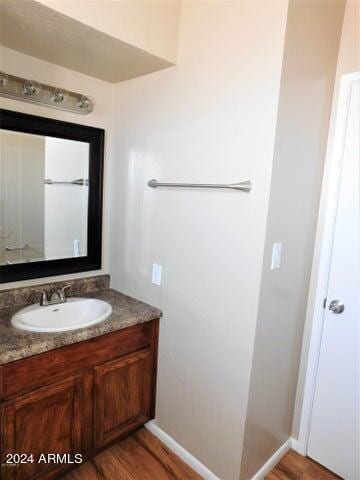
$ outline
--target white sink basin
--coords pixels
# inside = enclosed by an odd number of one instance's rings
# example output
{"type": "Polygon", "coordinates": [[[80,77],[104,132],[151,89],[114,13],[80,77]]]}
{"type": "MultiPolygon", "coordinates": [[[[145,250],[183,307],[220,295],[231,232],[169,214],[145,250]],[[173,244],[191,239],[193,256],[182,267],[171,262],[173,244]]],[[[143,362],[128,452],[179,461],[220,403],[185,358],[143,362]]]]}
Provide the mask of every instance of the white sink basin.
{"type": "Polygon", "coordinates": [[[98,323],[106,319],[111,315],[112,309],[111,305],[104,301],[91,298],[68,298],[66,302],[58,304],[46,306],[41,306],[38,304],[31,305],[19,311],[12,317],[11,322],[14,327],[24,330],[38,332],[57,332],[73,330],[90,326],[98,323]]]}

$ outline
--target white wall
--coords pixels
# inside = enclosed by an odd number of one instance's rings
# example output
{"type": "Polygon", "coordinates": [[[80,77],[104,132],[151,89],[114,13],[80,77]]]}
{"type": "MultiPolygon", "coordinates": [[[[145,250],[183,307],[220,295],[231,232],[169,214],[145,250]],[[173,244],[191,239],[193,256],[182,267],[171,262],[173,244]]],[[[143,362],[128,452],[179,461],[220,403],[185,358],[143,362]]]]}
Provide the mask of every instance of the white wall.
{"type": "Polygon", "coordinates": [[[118,85],[115,90],[114,103],[115,111],[114,148],[116,156],[111,173],[111,265],[112,285],[119,290],[159,306],[164,310],[160,338],[157,423],[169,434],[223,479],[238,478],[256,318],[268,202],[287,8],[287,2],[269,1],[214,2],[210,1],[192,2],[183,3],[180,27],[178,66],[118,85]],[[251,194],[227,191],[165,189],[151,190],[145,183],[152,178],[171,181],[209,182],[232,182],[250,179],[254,187],[251,194]],[[153,261],[163,265],[163,282],[161,287],[151,285],[151,268],[153,261]]]}
{"type": "Polygon", "coordinates": [[[324,173],[315,244],[306,316],[303,344],[299,374],[295,410],[293,424],[293,436],[304,442],[306,435],[307,421],[304,417],[304,424],[300,425],[303,406],[306,412],[312,400],[311,393],[312,386],[308,384],[304,403],[305,378],[307,369],[313,370],[313,356],[310,360],[310,365],[308,365],[311,338],[314,321],[316,288],[319,277],[320,258],[323,238],[330,182],[330,175],[334,166],[332,160],[334,133],[338,104],[339,86],[342,75],[353,72],[360,71],[360,2],[353,0],[347,0],[346,5],[337,65],[335,85],[333,99],[324,173]]]}
{"type": "Polygon", "coordinates": [[[345,2],[328,0],[291,0],[289,4],[276,136],[262,279],[245,435],[241,478],[251,478],[256,472],[291,435],[294,405],[309,282],[319,201],[339,43],[345,2]],[[283,244],[281,269],[270,271],[272,247],[277,241],[283,244]]]}
{"type": "MultiPolygon", "coordinates": [[[[105,129],[105,162],[104,195],[103,244],[103,265],[102,270],[94,272],[87,272],[50,278],[53,281],[65,278],[85,277],[90,275],[108,272],[108,230],[109,224],[108,217],[109,207],[108,203],[109,185],[109,177],[108,170],[110,159],[110,142],[112,123],[112,84],[57,66],[0,46],[0,70],[20,77],[31,78],[44,83],[83,93],[90,96],[94,101],[95,107],[92,113],[85,115],[78,115],[73,113],[60,111],[10,99],[0,98],[0,107],[31,114],[97,127],[105,129]]],[[[13,282],[0,285],[0,290],[6,289],[18,286],[44,283],[42,278],[31,281],[13,282]]]]}

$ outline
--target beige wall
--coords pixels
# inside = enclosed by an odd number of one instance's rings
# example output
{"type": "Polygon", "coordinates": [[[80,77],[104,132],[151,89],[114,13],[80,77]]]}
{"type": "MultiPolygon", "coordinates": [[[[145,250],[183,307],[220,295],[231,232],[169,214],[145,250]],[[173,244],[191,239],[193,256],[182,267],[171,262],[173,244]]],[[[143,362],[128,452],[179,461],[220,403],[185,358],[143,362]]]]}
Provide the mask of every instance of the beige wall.
{"type": "Polygon", "coordinates": [[[333,88],[344,7],[345,2],[328,0],[290,0],[289,7],[282,75],[270,199],[260,297],[244,445],[241,478],[249,479],[291,435],[293,412],[311,266],[318,208],[326,147],[333,88]],[[272,245],[276,242],[283,242],[283,253],[281,269],[270,271],[272,245]]]}
{"type": "Polygon", "coordinates": [[[178,67],[119,84],[115,90],[114,102],[115,110],[114,149],[117,153],[111,174],[111,265],[112,285],[122,291],[161,307],[165,313],[161,323],[157,409],[157,424],[223,479],[238,478],[260,281],[273,151],[287,8],[287,2],[253,0],[237,2],[184,2],[180,27],[178,67]],[[250,195],[228,191],[164,189],[152,190],[145,185],[150,178],[172,181],[208,182],[232,182],[250,179],[254,187],[250,195]],[[151,284],[151,270],[153,261],[163,265],[163,284],[159,287],[151,284]]]}
{"type": "Polygon", "coordinates": [[[342,74],[358,71],[360,67],[360,2],[357,0],[348,0],[346,6],[339,54],[337,70],[337,81],[338,83],[342,74]]]}
{"type": "MultiPolygon", "coordinates": [[[[336,77],[332,107],[324,175],[317,227],[316,239],[309,292],[302,353],[299,374],[296,402],[293,425],[293,435],[296,439],[299,434],[302,435],[306,426],[301,431],[300,426],[301,413],[303,405],[303,401],[305,384],[305,377],[308,361],[311,334],[315,309],[315,297],[319,271],[320,258],[325,220],[330,175],[333,165],[331,161],[336,117],[338,105],[339,86],[342,75],[358,71],[360,71],[360,2],[356,0],[348,0],[346,4],[336,73],[336,77]]],[[[303,408],[307,408],[309,399],[307,398],[303,408]]]]}
{"type": "Polygon", "coordinates": [[[181,5],[181,0],[62,0],[37,0],[42,4],[96,29],[171,62],[176,64],[179,22],[181,5]]]}
{"type": "MultiPolygon", "coordinates": [[[[63,87],[69,90],[81,92],[92,97],[95,104],[94,111],[87,115],[79,115],[47,108],[10,99],[0,98],[0,107],[31,114],[102,128],[106,130],[105,166],[104,211],[103,238],[103,269],[94,273],[108,273],[108,203],[109,181],[108,170],[110,158],[110,141],[112,118],[112,85],[108,83],[78,73],[37,59],[0,46],[0,69],[8,73],[27,78],[33,78],[46,84],[63,87]]],[[[0,290],[16,286],[43,283],[43,278],[32,281],[13,282],[5,284],[0,284],[0,290]]],[[[52,277],[52,280],[63,278],[71,278],[88,276],[91,272],[58,277],[52,277]]]]}

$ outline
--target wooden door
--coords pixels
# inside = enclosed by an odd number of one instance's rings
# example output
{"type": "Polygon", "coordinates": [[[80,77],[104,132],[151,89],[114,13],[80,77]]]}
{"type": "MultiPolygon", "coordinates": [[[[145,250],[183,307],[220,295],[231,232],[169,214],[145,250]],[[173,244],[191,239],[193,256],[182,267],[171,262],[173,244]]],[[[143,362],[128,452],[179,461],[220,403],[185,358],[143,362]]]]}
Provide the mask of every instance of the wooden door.
{"type": "Polygon", "coordinates": [[[95,411],[94,440],[96,448],[108,443],[143,424],[151,418],[151,411],[153,388],[153,351],[148,348],[95,368],[95,411]]]}
{"type": "Polygon", "coordinates": [[[86,394],[83,386],[87,384],[81,374],[69,380],[39,389],[28,394],[22,395],[3,404],[2,411],[2,430],[3,434],[2,461],[3,465],[9,460],[8,454],[24,454],[33,457],[23,458],[27,463],[18,466],[9,464],[2,467],[2,473],[1,478],[5,480],[30,480],[42,474],[47,477],[47,472],[55,472],[63,469],[66,465],[59,463],[44,463],[41,454],[72,454],[83,453],[82,430],[86,421],[82,414],[83,399],[86,394]]]}

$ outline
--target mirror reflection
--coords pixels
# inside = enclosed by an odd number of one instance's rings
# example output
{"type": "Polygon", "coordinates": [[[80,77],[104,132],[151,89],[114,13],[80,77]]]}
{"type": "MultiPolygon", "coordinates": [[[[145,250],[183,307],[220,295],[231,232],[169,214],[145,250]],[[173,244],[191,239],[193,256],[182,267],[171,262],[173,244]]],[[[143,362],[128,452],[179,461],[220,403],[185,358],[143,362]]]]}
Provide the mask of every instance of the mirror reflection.
{"type": "Polygon", "coordinates": [[[89,144],[84,142],[4,130],[0,130],[0,265],[86,256],[87,252],[88,200],[89,194],[89,144]]]}

